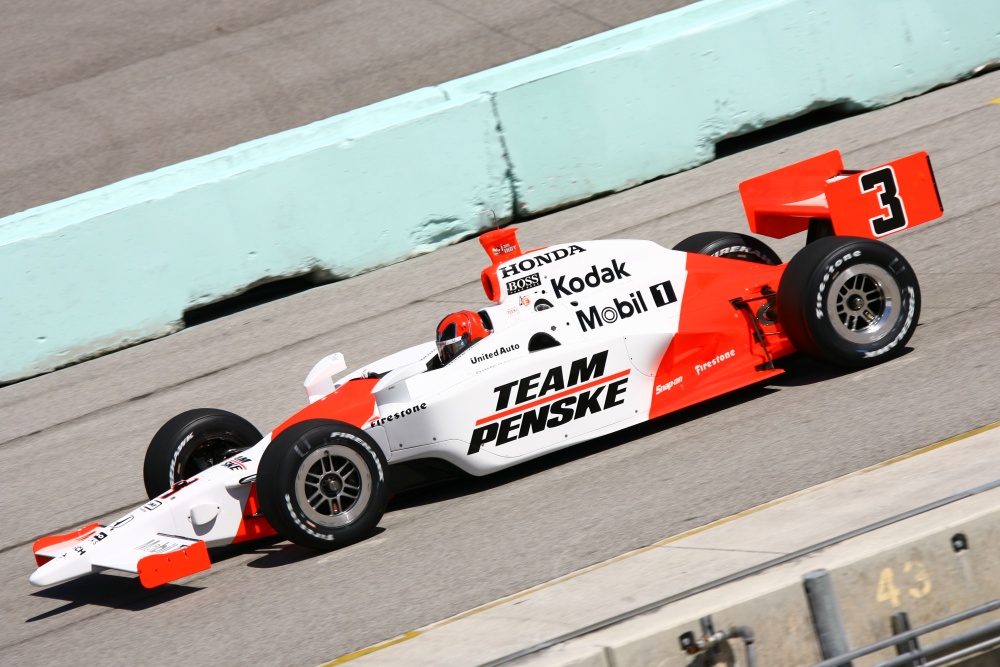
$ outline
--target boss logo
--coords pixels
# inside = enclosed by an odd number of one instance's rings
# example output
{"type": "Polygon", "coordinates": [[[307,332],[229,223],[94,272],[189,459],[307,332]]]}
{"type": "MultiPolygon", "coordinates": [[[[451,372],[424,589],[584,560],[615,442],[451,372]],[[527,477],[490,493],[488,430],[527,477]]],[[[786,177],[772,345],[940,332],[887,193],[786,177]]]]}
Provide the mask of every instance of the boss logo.
{"type": "Polygon", "coordinates": [[[507,294],[514,294],[538,287],[542,284],[538,273],[534,273],[511,281],[506,282],[507,294]]]}

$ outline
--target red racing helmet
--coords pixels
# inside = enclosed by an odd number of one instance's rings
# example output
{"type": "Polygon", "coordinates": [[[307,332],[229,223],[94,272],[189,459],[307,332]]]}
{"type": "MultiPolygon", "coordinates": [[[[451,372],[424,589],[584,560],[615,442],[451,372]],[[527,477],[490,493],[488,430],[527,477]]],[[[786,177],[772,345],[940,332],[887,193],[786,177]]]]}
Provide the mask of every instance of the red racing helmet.
{"type": "Polygon", "coordinates": [[[436,337],[438,353],[441,364],[445,365],[457,356],[468,347],[489,335],[490,331],[486,328],[480,315],[472,311],[464,310],[449,315],[442,319],[437,328],[437,333],[436,337]]]}

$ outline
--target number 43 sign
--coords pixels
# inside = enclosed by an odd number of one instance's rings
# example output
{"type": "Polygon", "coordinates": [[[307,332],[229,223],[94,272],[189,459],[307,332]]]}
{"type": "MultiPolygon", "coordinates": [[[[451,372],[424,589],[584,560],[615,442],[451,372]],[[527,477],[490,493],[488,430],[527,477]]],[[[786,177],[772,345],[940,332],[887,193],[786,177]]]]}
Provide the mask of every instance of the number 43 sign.
{"type": "Polygon", "coordinates": [[[899,607],[904,596],[914,599],[921,599],[931,592],[931,582],[929,573],[923,563],[919,561],[907,561],[903,566],[901,576],[897,577],[892,567],[887,567],[881,570],[878,580],[876,591],[876,602],[889,602],[894,609],[899,607]]]}

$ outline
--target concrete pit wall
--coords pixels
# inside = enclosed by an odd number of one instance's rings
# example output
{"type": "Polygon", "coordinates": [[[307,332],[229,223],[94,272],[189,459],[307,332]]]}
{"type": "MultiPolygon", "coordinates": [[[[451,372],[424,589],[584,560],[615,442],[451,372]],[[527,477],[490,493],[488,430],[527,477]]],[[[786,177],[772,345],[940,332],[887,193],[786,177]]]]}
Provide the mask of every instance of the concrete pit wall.
{"type": "MultiPolygon", "coordinates": [[[[904,610],[914,628],[1000,598],[1000,556],[995,547],[1000,541],[1000,490],[993,490],[890,526],[751,577],[678,602],[611,627],[556,646],[513,663],[543,667],[693,667],[706,664],[680,651],[679,636],[688,630],[700,636],[699,618],[711,614],[716,630],[739,625],[750,626],[756,635],[757,665],[771,667],[805,667],[823,660],[802,581],[805,574],[821,568],[829,571],[851,651],[892,636],[890,616],[904,610]],[[961,532],[965,537],[969,548],[956,552],[952,538],[961,532]]],[[[992,612],[920,637],[922,647],[999,619],[1000,612],[992,612]]],[[[725,652],[733,657],[730,665],[745,667],[745,650],[741,640],[730,640],[725,652]]],[[[853,661],[854,667],[863,667],[897,656],[893,648],[853,661]]],[[[968,664],[996,664],[981,656],[968,664]]]]}

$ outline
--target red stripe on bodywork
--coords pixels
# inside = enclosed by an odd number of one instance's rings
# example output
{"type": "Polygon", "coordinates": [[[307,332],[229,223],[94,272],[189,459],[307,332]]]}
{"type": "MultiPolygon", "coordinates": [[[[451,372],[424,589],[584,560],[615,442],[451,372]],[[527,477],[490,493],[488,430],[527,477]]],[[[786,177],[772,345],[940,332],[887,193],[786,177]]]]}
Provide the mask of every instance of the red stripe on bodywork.
{"type": "MultiPolygon", "coordinates": [[[[677,331],[663,357],[656,374],[650,408],[651,419],[780,374],[781,370],[758,370],[767,360],[763,347],[754,338],[754,331],[745,312],[734,307],[730,300],[738,298],[749,299],[760,297],[765,286],[775,290],[787,265],[767,265],[691,253],[687,257],[687,273],[677,331]],[[734,350],[734,356],[698,373],[695,367],[726,353],[734,350]],[[674,380],[683,376],[683,382],[657,394],[655,387],[674,380]]],[[[778,325],[762,326],[771,358],[776,359],[795,351],[778,325]]],[[[752,313],[766,301],[752,301],[752,313]]]]}
{"type": "Polygon", "coordinates": [[[276,428],[272,433],[272,438],[277,437],[282,431],[299,422],[314,419],[324,419],[341,421],[360,428],[375,414],[376,402],[372,390],[378,382],[377,378],[363,379],[351,379],[326,397],[304,408],[276,428]]]}
{"type": "Polygon", "coordinates": [[[582,385],[509,409],[481,419],[476,422],[476,426],[509,416],[535,407],[607,382],[628,375],[630,371],[627,369],[607,377],[598,379],[582,385]]]}
{"type": "Polygon", "coordinates": [[[145,588],[153,588],[210,568],[211,564],[208,554],[205,541],[199,541],[194,544],[169,553],[155,554],[141,558],[138,562],[137,566],[140,582],[145,588]]]}
{"type": "Polygon", "coordinates": [[[72,540],[81,540],[87,537],[99,528],[100,524],[95,522],[87,525],[77,530],[64,534],[47,536],[37,539],[33,544],[32,550],[35,555],[36,563],[40,566],[52,559],[51,558],[38,555],[39,551],[48,547],[72,540]]]}
{"type": "Polygon", "coordinates": [[[275,530],[261,513],[255,481],[251,486],[239,527],[233,540],[234,544],[272,536],[277,534],[275,530]]]}

